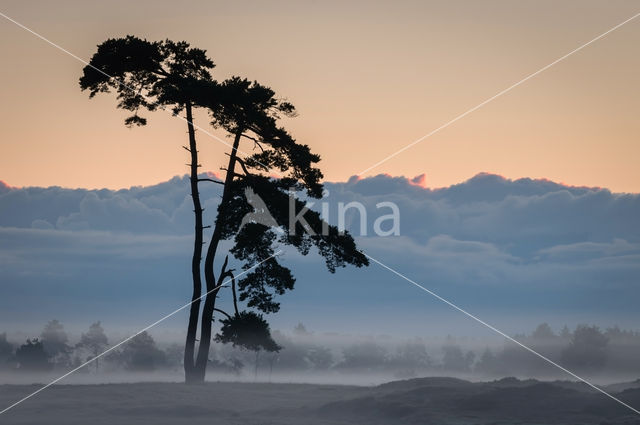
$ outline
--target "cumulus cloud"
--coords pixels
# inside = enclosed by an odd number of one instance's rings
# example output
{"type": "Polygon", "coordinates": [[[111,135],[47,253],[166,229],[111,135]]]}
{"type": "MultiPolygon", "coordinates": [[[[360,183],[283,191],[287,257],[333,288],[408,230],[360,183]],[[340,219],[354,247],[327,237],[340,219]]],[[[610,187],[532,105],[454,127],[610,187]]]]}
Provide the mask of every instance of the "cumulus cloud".
{"type": "MultiPolygon", "coordinates": [[[[406,179],[398,177],[379,176],[361,180],[353,178],[346,183],[327,184],[330,194],[328,201],[332,204],[356,200],[366,205],[368,213],[375,217],[376,209],[375,204],[384,201],[396,202],[401,210],[401,234],[423,243],[436,235],[447,235],[455,239],[491,243],[515,255],[527,258],[533,258],[538,251],[555,246],[586,242],[609,243],[618,238],[631,242],[640,242],[640,228],[637,224],[640,216],[640,196],[633,194],[615,194],[605,189],[576,187],[570,187],[544,180],[521,179],[513,181],[495,175],[481,174],[465,182],[446,188],[431,190],[416,186],[406,179]]],[[[351,230],[356,231],[356,221],[351,230]]],[[[369,220],[370,232],[373,220],[369,220]]]]}
{"type": "MultiPolygon", "coordinates": [[[[320,210],[322,202],[328,204],[329,222],[338,223],[338,203],[356,201],[366,206],[368,233],[372,235],[374,218],[390,212],[375,205],[387,201],[395,202],[400,208],[402,235],[423,243],[436,235],[447,235],[457,240],[491,243],[518,255],[532,255],[541,250],[557,246],[586,242],[609,243],[616,239],[640,243],[640,226],[636,225],[640,212],[640,196],[633,194],[616,194],[604,189],[565,186],[545,180],[520,179],[513,181],[495,175],[481,174],[463,183],[440,189],[428,189],[415,184],[417,180],[382,175],[364,179],[352,178],[346,183],[327,183],[328,197],[315,201],[314,209],[320,210]]],[[[187,177],[176,177],[166,182],[148,187],[134,187],[117,191],[51,188],[6,188],[0,195],[0,227],[46,228],[50,225],[61,230],[92,230],[125,231],[135,233],[191,234],[192,226],[192,208],[187,177]]],[[[212,220],[220,193],[219,185],[202,185],[202,197],[205,201],[205,220],[212,220]]],[[[358,212],[352,208],[347,215],[348,229],[356,233],[359,228],[358,212]]]]}
{"type": "MultiPolygon", "coordinates": [[[[192,206],[188,183],[188,177],[175,177],[166,182],[146,187],[135,187],[115,191],[106,189],[97,190],[29,187],[25,188],[7,188],[4,192],[0,190],[0,227],[32,228],[48,228],[53,227],[60,230],[101,230],[119,232],[173,234],[188,234],[192,228],[192,206]]],[[[215,212],[218,201],[219,188],[214,185],[202,185],[201,190],[205,208],[215,212]]]]}
{"type": "MultiPolygon", "coordinates": [[[[582,308],[613,315],[636,308],[630,300],[637,299],[640,274],[640,195],[618,194],[599,188],[571,187],[545,180],[520,179],[514,181],[490,174],[481,174],[465,182],[441,189],[424,188],[425,176],[411,179],[381,175],[364,179],[354,177],[343,183],[327,183],[328,196],[315,202],[314,209],[319,211],[325,202],[332,225],[338,222],[338,202],[360,201],[367,210],[367,236],[357,238],[365,251],[410,277],[479,308],[503,306],[562,310],[582,308]],[[390,212],[376,207],[379,202],[394,202],[399,206],[401,236],[378,238],[373,231],[374,219],[390,212]]],[[[187,177],[177,177],[157,185],[112,191],[58,188],[14,188],[0,184],[0,280],[3,284],[0,310],[11,311],[31,290],[51,303],[57,289],[63,288],[67,302],[106,295],[115,299],[119,291],[146,297],[150,303],[172,304],[177,294],[188,294],[193,215],[187,177]]],[[[284,259],[298,277],[298,288],[283,303],[284,314],[289,306],[312,309],[314,304],[325,302],[337,308],[336,293],[348,308],[362,308],[365,302],[373,306],[388,305],[391,301],[420,308],[410,293],[389,291],[390,282],[397,278],[374,265],[364,270],[341,270],[335,275],[328,274],[315,254],[303,258],[287,249],[284,259]]],[[[218,184],[202,185],[206,221],[212,222],[220,192],[218,184]]],[[[354,208],[347,213],[346,227],[357,236],[361,222],[354,208]]]]}

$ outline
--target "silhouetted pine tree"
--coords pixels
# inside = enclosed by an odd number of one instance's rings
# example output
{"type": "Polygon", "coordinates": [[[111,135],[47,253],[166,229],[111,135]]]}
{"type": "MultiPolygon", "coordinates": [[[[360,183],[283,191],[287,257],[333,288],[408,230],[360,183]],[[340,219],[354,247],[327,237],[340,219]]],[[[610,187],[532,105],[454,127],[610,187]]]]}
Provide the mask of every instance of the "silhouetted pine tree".
{"type": "Polygon", "coordinates": [[[170,107],[175,115],[184,111],[187,124],[189,144],[185,149],[190,152],[190,186],[195,218],[194,245],[192,260],[192,269],[193,291],[184,357],[185,378],[189,382],[194,373],[194,354],[202,288],[201,277],[201,264],[203,241],[203,223],[201,202],[198,187],[199,178],[198,173],[198,153],[193,122],[194,99],[200,91],[199,85],[205,82],[215,84],[209,71],[215,66],[204,50],[193,48],[186,42],[176,42],[169,40],[158,42],[152,42],[129,35],[123,38],[109,39],[99,45],[88,66],[84,68],[80,83],[81,90],[89,90],[91,97],[103,92],[115,91],[119,100],[118,107],[134,113],[125,120],[126,126],[139,125],[146,125],[147,120],[139,115],[140,108],[152,111],[162,107],[170,107]]]}
{"type": "MultiPolygon", "coordinates": [[[[294,197],[290,208],[290,190],[305,191],[308,196],[318,198],[322,196],[321,171],[314,166],[321,158],[311,152],[308,146],[296,142],[278,122],[281,116],[295,116],[295,108],[290,103],[279,100],[272,89],[236,76],[218,85],[208,72],[214,66],[203,50],[191,48],[186,42],[151,42],[130,36],[119,39],[110,39],[100,45],[80,81],[81,89],[90,89],[90,96],[113,89],[118,93],[119,107],[134,112],[124,123],[128,125],[145,125],[147,120],[137,115],[140,108],[152,111],[162,106],[170,106],[175,114],[185,110],[188,124],[191,159],[191,185],[196,221],[192,271],[194,288],[184,358],[186,382],[204,382],[212,336],[212,323],[216,299],[225,279],[232,279],[235,311],[233,317],[225,312],[229,326],[251,318],[255,324],[264,319],[256,313],[239,313],[237,301],[246,301],[246,306],[267,313],[278,312],[279,306],[273,297],[292,289],[295,281],[289,269],[279,264],[273,256],[277,244],[293,245],[305,256],[314,245],[324,258],[329,271],[351,264],[360,267],[368,264],[367,258],[358,250],[352,237],[323,222],[317,212],[306,211],[303,219],[290,224],[290,216],[295,217],[305,209],[305,203],[294,197]],[[200,344],[195,358],[195,340],[201,293],[200,266],[202,243],[202,211],[198,190],[198,159],[192,120],[192,107],[206,107],[212,115],[212,124],[229,132],[233,138],[233,147],[230,151],[223,191],[213,232],[206,254],[204,271],[207,293],[202,310],[200,344]],[[229,253],[247,270],[256,264],[261,264],[236,282],[240,298],[236,298],[236,283],[228,254],[216,279],[214,264],[220,241],[233,238],[234,244],[229,253]],[[276,222],[269,226],[255,222],[242,223],[245,215],[254,211],[246,196],[247,190],[260,198],[276,222]],[[241,146],[243,140],[260,149],[259,153],[243,156],[241,146]],[[277,180],[269,176],[274,170],[285,176],[277,180]]],[[[226,326],[220,335],[225,339],[225,331],[234,327],[226,326]]]]}
{"type": "MultiPolygon", "coordinates": [[[[322,220],[317,212],[305,210],[306,203],[296,197],[295,192],[304,192],[312,198],[321,198],[323,190],[320,180],[323,174],[314,166],[321,159],[306,145],[300,144],[278,123],[282,116],[295,117],[295,107],[290,103],[278,99],[272,89],[238,76],[211,87],[211,96],[203,95],[203,106],[208,106],[213,119],[212,124],[227,131],[233,138],[233,146],[228,156],[223,193],[205,260],[204,269],[207,292],[202,314],[200,343],[196,363],[198,380],[204,380],[212,332],[212,322],[216,301],[226,279],[231,279],[235,311],[234,316],[226,319],[226,323],[233,323],[244,317],[238,310],[237,301],[245,301],[247,307],[266,313],[273,313],[279,311],[279,304],[273,298],[293,288],[295,280],[290,270],[279,263],[274,256],[277,246],[290,245],[306,256],[314,245],[323,257],[330,272],[350,264],[360,267],[368,264],[367,257],[358,250],[352,237],[346,232],[342,233],[322,220]],[[233,268],[229,268],[229,255],[226,256],[217,278],[213,267],[220,241],[233,238],[233,245],[229,252],[247,270],[259,264],[237,282],[238,298],[233,268]],[[256,206],[251,197],[256,195],[262,202],[273,222],[268,225],[252,220],[243,223],[244,217],[253,212],[256,206]],[[256,154],[244,154],[251,147],[258,149],[256,154]],[[304,211],[303,220],[292,220],[304,211]],[[270,176],[274,171],[281,176],[277,179],[270,176]]],[[[222,327],[221,339],[225,339],[225,332],[230,327],[222,327]]]]}

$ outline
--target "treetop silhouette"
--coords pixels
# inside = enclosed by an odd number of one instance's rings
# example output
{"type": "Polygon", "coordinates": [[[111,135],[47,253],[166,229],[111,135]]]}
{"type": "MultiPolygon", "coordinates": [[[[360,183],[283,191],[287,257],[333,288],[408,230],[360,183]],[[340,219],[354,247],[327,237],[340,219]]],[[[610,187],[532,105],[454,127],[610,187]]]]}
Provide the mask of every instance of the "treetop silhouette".
{"type": "Polygon", "coordinates": [[[80,79],[81,90],[89,90],[90,99],[99,93],[107,93],[114,89],[117,94],[119,108],[133,112],[125,121],[126,126],[139,125],[146,125],[147,120],[139,115],[139,111],[143,108],[153,112],[159,107],[170,106],[175,114],[182,111],[184,107],[193,101],[199,91],[198,86],[203,81],[212,81],[210,70],[216,66],[207,56],[204,50],[193,48],[187,43],[168,40],[160,42],[152,42],[129,35],[123,38],[107,40],[98,46],[98,50],[91,59],[89,65],[84,68],[83,75],[80,79]]]}

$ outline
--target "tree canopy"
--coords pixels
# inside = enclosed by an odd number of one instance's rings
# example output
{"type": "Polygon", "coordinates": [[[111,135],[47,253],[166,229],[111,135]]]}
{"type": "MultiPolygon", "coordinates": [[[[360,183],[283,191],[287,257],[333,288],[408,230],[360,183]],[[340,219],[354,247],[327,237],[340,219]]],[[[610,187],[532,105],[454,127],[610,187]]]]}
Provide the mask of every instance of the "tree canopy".
{"type": "Polygon", "coordinates": [[[99,93],[107,93],[113,90],[117,93],[120,108],[134,113],[124,120],[127,125],[146,125],[148,120],[140,115],[140,109],[154,111],[160,107],[171,107],[174,113],[179,113],[187,102],[191,102],[200,92],[200,83],[213,81],[210,71],[216,66],[207,56],[206,51],[191,47],[186,41],[176,42],[169,40],[152,42],[129,35],[123,38],[109,39],[99,45],[97,50],[84,70],[79,82],[82,90],[89,90],[89,96],[93,97],[99,93]]]}

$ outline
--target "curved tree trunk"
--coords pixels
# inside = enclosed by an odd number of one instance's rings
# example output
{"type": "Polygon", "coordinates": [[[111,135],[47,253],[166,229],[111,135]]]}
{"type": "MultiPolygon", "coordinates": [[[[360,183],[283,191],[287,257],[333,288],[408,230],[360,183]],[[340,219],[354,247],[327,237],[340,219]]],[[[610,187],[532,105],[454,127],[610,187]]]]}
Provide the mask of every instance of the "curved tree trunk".
{"type": "Polygon", "coordinates": [[[192,276],[193,284],[192,303],[190,307],[190,312],[184,354],[184,359],[185,381],[188,383],[198,382],[194,358],[196,337],[200,307],[200,299],[202,290],[201,273],[200,267],[202,256],[203,234],[203,223],[201,202],[198,187],[198,157],[192,113],[192,106],[188,101],[185,106],[188,126],[189,142],[189,151],[191,156],[190,173],[190,185],[195,217],[194,244],[192,263],[192,276]]]}
{"type": "MultiPolygon", "coordinates": [[[[216,225],[214,229],[211,241],[207,250],[207,254],[205,259],[204,272],[207,291],[202,313],[200,341],[195,367],[195,371],[196,379],[200,382],[204,382],[212,334],[212,323],[215,306],[215,302],[219,288],[215,289],[217,284],[214,271],[214,261],[221,236],[221,229],[216,225]]],[[[224,206],[228,200],[231,193],[231,183],[234,177],[237,152],[242,132],[240,129],[236,134],[234,140],[233,148],[230,154],[229,162],[225,179],[221,205],[224,206]]],[[[218,210],[218,214],[224,214],[223,208],[218,210]]]]}

